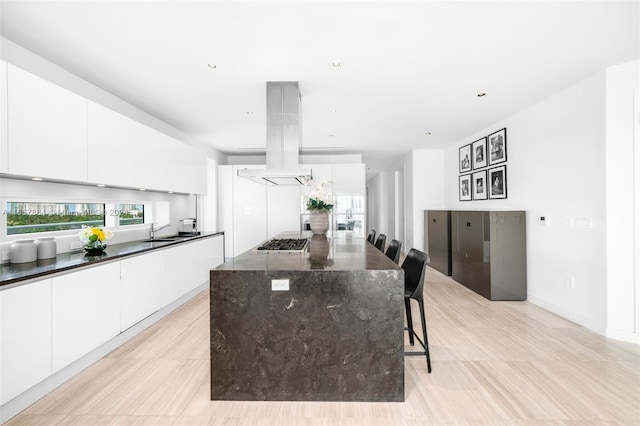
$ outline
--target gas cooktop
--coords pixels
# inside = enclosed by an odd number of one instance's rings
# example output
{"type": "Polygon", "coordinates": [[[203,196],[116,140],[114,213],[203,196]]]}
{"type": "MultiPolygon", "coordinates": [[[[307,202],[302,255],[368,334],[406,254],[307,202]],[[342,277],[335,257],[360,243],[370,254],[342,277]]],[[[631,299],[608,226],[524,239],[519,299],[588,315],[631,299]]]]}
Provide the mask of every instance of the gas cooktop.
{"type": "Polygon", "coordinates": [[[308,239],[273,239],[263,243],[262,245],[257,248],[257,250],[284,251],[303,251],[307,244],[308,239]]]}

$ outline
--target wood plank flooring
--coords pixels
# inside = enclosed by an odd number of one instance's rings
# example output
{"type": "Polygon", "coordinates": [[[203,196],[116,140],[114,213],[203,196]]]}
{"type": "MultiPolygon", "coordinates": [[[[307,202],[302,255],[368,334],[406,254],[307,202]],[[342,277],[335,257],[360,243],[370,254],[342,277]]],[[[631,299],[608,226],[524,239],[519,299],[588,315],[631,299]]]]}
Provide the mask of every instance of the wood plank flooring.
{"type": "MultiPolygon", "coordinates": [[[[432,374],[426,373],[426,359],[416,356],[406,358],[406,402],[398,403],[286,402],[234,402],[209,400],[209,333],[208,292],[204,292],[9,421],[8,425],[299,425],[307,426],[378,425],[640,425],[640,347],[604,338],[527,302],[490,302],[432,269],[428,269],[425,295],[433,368],[432,374]]],[[[416,307],[414,324],[420,324],[416,307]]]]}

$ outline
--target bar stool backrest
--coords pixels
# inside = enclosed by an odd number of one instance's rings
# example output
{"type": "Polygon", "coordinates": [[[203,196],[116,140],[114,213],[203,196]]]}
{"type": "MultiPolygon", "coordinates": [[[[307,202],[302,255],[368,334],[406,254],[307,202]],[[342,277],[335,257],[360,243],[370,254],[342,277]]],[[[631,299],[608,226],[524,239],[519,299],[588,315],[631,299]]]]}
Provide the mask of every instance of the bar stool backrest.
{"type": "Polygon", "coordinates": [[[371,243],[372,244],[374,244],[375,240],[376,232],[373,228],[371,231],[370,229],[367,239],[367,241],[371,243]]]}
{"type": "Polygon", "coordinates": [[[386,256],[392,260],[397,264],[399,263],[400,254],[400,250],[402,243],[403,242],[393,239],[389,245],[386,252],[386,256]]]}
{"type": "Polygon", "coordinates": [[[386,242],[386,235],[381,233],[382,234],[379,234],[377,239],[374,246],[384,253],[385,246],[386,242]]]}
{"type": "Polygon", "coordinates": [[[427,255],[423,252],[414,248],[412,248],[407,255],[402,265],[405,272],[405,291],[410,293],[410,298],[417,299],[423,299],[424,276],[427,258],[427,255]]]}

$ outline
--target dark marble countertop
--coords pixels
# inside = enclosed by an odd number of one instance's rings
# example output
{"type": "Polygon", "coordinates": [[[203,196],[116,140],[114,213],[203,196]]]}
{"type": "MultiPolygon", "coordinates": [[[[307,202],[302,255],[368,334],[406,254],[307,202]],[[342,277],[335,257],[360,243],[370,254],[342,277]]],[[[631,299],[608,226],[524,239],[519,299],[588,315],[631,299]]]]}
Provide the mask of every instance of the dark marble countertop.
{"type": "Polygon", "coordinates": [[[364,238],[340,236],[333,237],[315,236],[308,232],[287,232],[278,235],[274,238],[308,238],[309,242],[305,250],[301,252],[284,252],[252,249],[224,263],[215,269],[219,270],[246,271],[310,271],[314,270],[337,271],[390,270],[397,270],[401,268],[364,238]]]}
{"type": "Polygon", "coordinates": [[[42,278],[48,275],[97,264],[143,253],[148,251],[160,249],[179,244],[187,243],[196,240],[225,234],[222,232],[204,233],[198,236],[182,237],[174,241],[160,241],[163,237],[158,237],[158,241],[151,242],[135,241],[108,246],[103,256],[85,256],[84,252],[74,252],[59,254],[56,258],[40,260],[32,262],[0,265],[0,288],[36,278],[42,278]]]}

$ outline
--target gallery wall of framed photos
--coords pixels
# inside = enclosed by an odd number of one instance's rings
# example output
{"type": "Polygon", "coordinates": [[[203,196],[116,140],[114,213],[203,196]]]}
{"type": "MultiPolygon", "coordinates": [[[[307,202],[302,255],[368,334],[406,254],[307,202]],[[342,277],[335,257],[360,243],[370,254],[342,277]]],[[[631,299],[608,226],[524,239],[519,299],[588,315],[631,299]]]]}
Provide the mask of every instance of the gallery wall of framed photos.
{"type": "Polygon", "coordinates": [[[495,199],[507,199],[507,136],[506,127],[489,135],[459,148],[459,201],[465,201],[495,199]]]}

